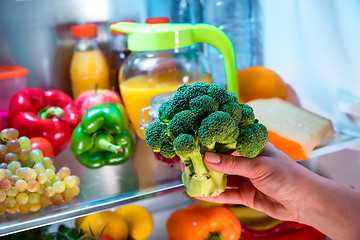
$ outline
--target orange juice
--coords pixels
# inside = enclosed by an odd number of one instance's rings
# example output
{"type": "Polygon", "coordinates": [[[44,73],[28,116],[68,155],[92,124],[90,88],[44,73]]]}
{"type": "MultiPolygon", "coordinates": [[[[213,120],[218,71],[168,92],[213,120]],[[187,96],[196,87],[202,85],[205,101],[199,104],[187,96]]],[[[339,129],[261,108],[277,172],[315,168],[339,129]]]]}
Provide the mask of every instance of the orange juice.
{"type": "Polygon", "coordinates": [[[71,64],[70,71],[73,93],[73,97],[76,98],[82,91],[93,89],[97,86],[98,89],[110,89],[109,70],[108,65],[105,57],[100,50],[89,50],[87,51],[75,51],[72,60],[71,64]]]}
{"type": "MultiPolygon", "coordinates": [[[[145,131],[140,129],[140,123],[141,109],[150,106],[150,99],[154,96],[162,93],[171,92],[175,92],[180,85],[185,84],[191,84],[195,82],[200,81],[204,82],[211,83],[211,76],[208,74],[196,74],[194,78],[191,74],[183,72],[168,72],[166,73],[162,73],[151,75],[140,75],[132,77],[124,81],[120,81],[120,89],[122,97],[123,102],[127,110],[130,119],[133,125],[136,130],[138,136],[143,139],[145,138],[145,131]]],[[[149,120],[146,113],[143,119],[148,122],[149,120]]]]}

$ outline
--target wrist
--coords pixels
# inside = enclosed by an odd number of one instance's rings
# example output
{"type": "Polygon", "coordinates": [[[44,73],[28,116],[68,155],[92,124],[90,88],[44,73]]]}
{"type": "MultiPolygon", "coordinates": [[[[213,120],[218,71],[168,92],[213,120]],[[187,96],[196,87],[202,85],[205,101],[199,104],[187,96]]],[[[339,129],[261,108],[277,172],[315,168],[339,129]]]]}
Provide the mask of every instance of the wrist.
{"type": "Polygon", "coordinates": [[[360,239],[360,208],[359,203],[360,197],[360,193],[342,184],[326,178],[319,176],[317,176],[312,185],[308,186],[307,197],[306,195],[303,207],[303,211],[300,218],[300,222],[312,226],[333,239],[360,239]]]}

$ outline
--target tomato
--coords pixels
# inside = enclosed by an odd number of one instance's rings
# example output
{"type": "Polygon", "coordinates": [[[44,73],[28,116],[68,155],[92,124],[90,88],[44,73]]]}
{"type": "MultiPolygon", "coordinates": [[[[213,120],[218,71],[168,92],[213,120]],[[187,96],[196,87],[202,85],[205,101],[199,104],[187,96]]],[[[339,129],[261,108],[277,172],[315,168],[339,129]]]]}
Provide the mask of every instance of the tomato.
{"type": "Polygon", "coordinates": [[[54,157],[54,153],[52,145],[51,145],[50,141],[45,138],[41,137],[32,137],[34,138],[30,138],[31,146],[32,147],[31,150],[36,149],[40,149],[42,152],[44,156],[44,157],[48,157],[52,159],[53,161],[54,157]]]}
{"type": "Polygon", "coordinates": [[[75,221],[76,228],[83,230],[86,235],[92,236],[92,233],[95,238],[99,238],[101,234],[101,236],[106,236],[111,238],[114,240],[128,240],[128,228],[126,223],[121,216],[111,211],[104,211],[100,212],[76,219],[76,223],[75,221]]]}

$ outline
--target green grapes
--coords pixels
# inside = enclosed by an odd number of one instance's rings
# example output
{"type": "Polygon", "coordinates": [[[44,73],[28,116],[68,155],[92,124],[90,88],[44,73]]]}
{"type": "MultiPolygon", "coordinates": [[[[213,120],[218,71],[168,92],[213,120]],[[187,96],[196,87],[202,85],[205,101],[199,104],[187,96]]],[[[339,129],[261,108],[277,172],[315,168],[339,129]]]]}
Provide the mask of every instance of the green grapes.
{"type": "Polygon", "coordinates": [[[71,170],[67,167],[62,167],[57,173],[52,159],[48,157],[44,157],[41,149],[32,149],[30,138],[23,136],[19,138],[19,132],[13,128],[10,128],[0,131],[0,214],[8,213],[13,214],[17,212],[24,214],[37,211],[43,207],[49,206],[50,204],[57,205],[70,201],[79,194],[80,190],[79,186],[80,182],[80,178],[71,174],[71,170]]]}
{"type": "Polygon", "coordinates": [[[24,136],[23,136],[18,139],[18,140],[20,144],[21,148],[21,149],[25,149],[29,151],[31,150],[31,144],[30,139],[24,136]]]}

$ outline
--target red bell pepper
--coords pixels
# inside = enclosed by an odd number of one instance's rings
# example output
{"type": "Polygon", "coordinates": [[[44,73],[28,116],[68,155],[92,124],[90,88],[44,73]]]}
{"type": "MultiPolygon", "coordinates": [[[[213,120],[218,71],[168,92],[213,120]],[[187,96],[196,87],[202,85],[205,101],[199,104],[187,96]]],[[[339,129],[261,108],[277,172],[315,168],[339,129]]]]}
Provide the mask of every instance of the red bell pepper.
{"type": "Polygon", "coordinates": [[[0,131],[4,129],[5,127],[5,126],[2,120],[0,118],[0,131]]]}
{"type": "Polygon", "coordinates": [[[307,227],[307,225],[295,222],[288,221],[284,221],[270,228],[261,230],[255,229],[250,228],[244,225],[243,224],[242,235],[245,238],[265,238],[271,236],[275,236],[282,235],[287,233],[296,231],[301,229],[307,227]]]}
{"type": "Polygon", "coordinates": [[[40,149],[42,152],[44,157],[48,157],[54,160],[54,153],[53,148],[50,142],[50,141],[45,138],[41,137],[35,137],[30,139],[31,145],[31,150],[36,149],[40,149]]]}
{"type": "Polygon", "coordinates": [[[81,119],[81,116],[76,108],[72,99],[66,94],[58,90],[48,90],[44,91],[37,88],[27,88],[18,92],[12,97],[9,108],[9,116],[8,123],[9,127],[16,128],[19,132],[21,136],[26,136],[30,138],[35,137],[43,137],[49,140],[53,148],[55,156],[66,148],[71,138],[73,131],[81,119]]]}
{"type": "Polygon", "coordinates": [[[314,228],[303,224],[291,222],[283,222],[278,225],[266,230],[256,230],[252,229],[242,226],[242,230],[241,237],[242,240],[306,240],[325,240],[326,236],[314,228]]]}

